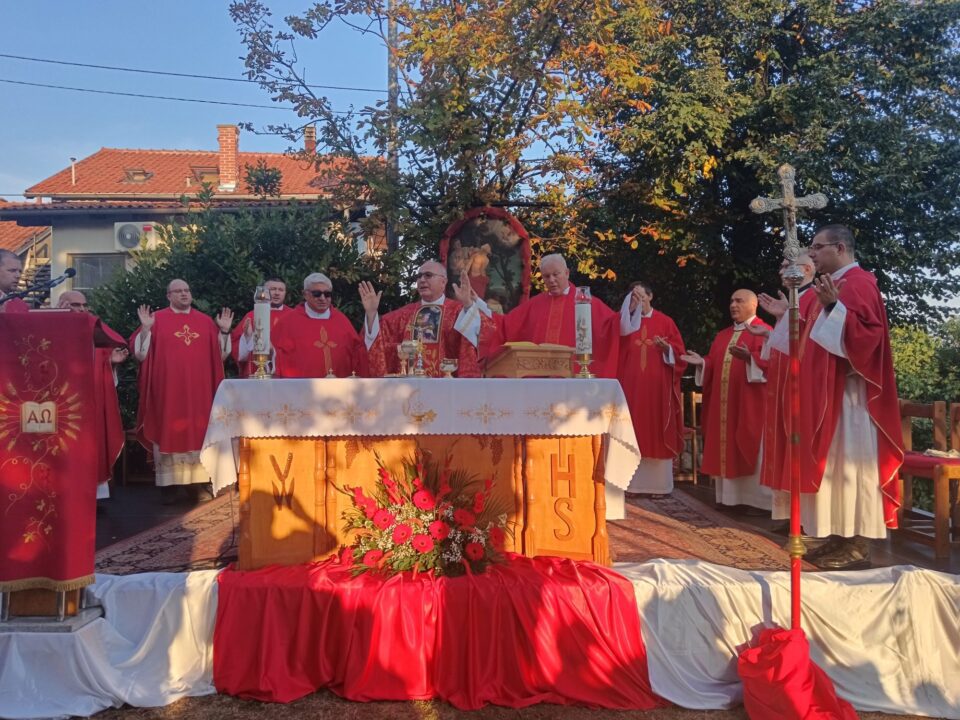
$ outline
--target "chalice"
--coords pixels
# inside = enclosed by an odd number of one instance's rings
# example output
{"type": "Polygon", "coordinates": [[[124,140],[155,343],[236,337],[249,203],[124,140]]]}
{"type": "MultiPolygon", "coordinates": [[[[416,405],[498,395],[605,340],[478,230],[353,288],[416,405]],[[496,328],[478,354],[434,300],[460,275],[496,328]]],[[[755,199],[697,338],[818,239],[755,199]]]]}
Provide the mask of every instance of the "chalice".
{"type": "Polygon", "coordinates": [[[406,376],[412,374],[411,369],[411,364],[416,353],[416,342],[411,340],[405,340],[398,345],[398,354],[401,359],[401,376],[406,376]]]}
{"type": "Polygon", "coordinates": [[[439,365],[439,369],[444,373],[444,378],[454,378],[452,373],[456,371],[458,367],[458,360],[455,358],[441,358],[439,365]]]}

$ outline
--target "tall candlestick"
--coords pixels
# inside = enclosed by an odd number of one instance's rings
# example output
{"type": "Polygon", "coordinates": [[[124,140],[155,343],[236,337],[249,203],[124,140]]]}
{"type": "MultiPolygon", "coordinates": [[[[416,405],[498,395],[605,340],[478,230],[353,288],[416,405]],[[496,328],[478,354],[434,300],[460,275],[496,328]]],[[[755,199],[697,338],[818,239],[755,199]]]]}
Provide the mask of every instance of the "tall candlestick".
{"type": "Polygon", "coordinates": [[[253,321],[254,325],[254,345],[253,350],[254,354],[270,354],[270,317],[271,309],[269,299],[269,295],[263,286],[258,286],[255,296],[253,321]]]}

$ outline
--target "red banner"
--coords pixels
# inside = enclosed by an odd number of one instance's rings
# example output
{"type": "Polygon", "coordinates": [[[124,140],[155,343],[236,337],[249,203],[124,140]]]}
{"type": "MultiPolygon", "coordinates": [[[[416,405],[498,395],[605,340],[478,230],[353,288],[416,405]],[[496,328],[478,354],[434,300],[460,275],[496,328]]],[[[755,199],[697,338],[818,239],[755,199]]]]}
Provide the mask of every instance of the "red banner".
{"type": "Polygon", "coordinates": [[[0,549],[0,592],[36,588],[71,590],[93,583],[95,542],[95,497],[97,480],[97,430],[93,395],[94,329],[97,319],[89,314],[38,312],[22,314],[0,313],[0,549]]]}

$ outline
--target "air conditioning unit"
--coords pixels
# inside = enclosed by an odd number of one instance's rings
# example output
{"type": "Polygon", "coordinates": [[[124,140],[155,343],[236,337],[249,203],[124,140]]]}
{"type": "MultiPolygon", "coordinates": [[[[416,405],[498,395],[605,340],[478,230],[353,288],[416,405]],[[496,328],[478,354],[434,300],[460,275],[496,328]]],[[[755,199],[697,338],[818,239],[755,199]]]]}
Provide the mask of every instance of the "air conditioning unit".
{"type": "Polygon", "coordinates": [[[157,242],[157,232],[155,222],[116,222],[114,228],[115,248],[120,251],[127,252],[138,249],[155,249],[157,242]]]}

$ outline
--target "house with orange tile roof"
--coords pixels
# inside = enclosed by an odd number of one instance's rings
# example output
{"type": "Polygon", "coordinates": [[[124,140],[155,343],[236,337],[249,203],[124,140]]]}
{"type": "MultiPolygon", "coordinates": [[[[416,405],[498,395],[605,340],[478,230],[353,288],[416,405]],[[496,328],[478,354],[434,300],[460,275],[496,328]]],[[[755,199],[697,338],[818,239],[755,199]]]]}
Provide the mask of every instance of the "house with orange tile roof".
{"type": "MultiPolygon", "coordinates": [[[[52,291],[52,301],[65,289],[89,290],[107,281],[118,269],[131,267],[130,250],[155,239],[155,226],[183,216],[206,186],[211,190],[210,208],[222,212],[283,207],[295,200],[299,205],[331,200],[351,222],[366,212],[363,197],[344,204],[333,196],[346,170],[346,160],[338,159],[316,163],[316,131],[311,125],[305,131],[303,151],[295,154],[248,152],[239,151],[239,128],[234,125],[217,125],[218,149],[214,151],[129,149],[103,148],[27,189],[23,194],[33,202],[0,204],[0,229],[0,242],[12,244],[23,259],[25,278],[57,277],[72,267],[77,275],[52,291]],[[261,165],[281,171],[280,193],[267,198],[254,192],[245,182],[246,168],[261,165]]],[[[360,237],[361,249],[378,249],[382,238],[366,243],[360,237]]]]}

